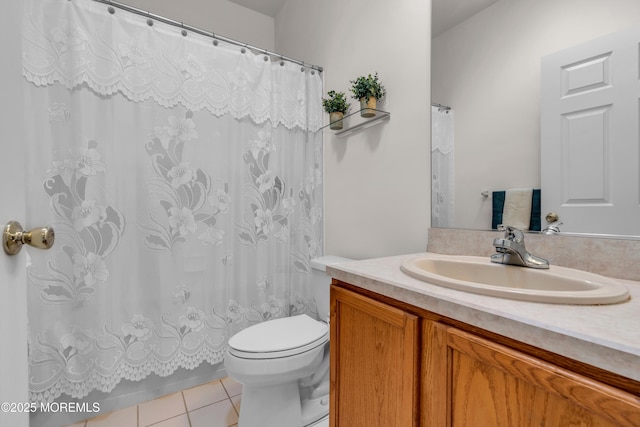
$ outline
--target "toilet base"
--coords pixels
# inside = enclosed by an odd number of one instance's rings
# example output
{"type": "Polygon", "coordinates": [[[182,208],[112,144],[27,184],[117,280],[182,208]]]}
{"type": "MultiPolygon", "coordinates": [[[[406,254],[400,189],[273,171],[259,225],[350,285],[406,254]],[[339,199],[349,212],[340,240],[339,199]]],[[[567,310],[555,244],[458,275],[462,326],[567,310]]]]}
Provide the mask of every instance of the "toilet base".
{"type": "Polygon", "coordinates": [[[329,394],[317,397],[306,399],[301,404],[299,383],[295,381],[283,384],[264,386],[250,386],[244,385],[238,427],[253,427],[257,426],[264,427],[298,427],[311,426],[326,418],[329,412],[329,394]]]}
{"type": "Polygon", "coordinates": [[[329,396],[327,393],[326,395],[306,400],[302,402],[302,422],[301,426],[315,426],[318,421],[328,416],[329,410],[329,396]]]}
{"type": "Polygon", "coordinates": [[[282,384],[263,386],[250,386],[244,385],[238,427],[278,427],[287,426],[296,427],[301,425],[301,411],[298,380],[282,384]]]}
{"type": "Polygon", "coordinates": [[[304,427],[329,427],[329,415],[327,414],[326,416],[316,422],[309,425],[304,427]]]}

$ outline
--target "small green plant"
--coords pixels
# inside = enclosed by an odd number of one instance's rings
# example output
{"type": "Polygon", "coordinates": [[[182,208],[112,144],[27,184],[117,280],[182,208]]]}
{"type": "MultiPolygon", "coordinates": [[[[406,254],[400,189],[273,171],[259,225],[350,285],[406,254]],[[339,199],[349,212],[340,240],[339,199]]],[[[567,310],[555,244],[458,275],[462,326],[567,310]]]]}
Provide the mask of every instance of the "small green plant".
{"type": "Polygon", "coordinates": [[[346,96],[344,92],[337,92],[333,90],[328,92],[328,98],[323,98],[322,102],[325,112],[329,113],[338,112],[346,113],[350,107],[350,105],[347,101],[346,96]]]}
{"type": "Polygon", "coordinates": [[[373,77],[370,73],[367,77],[361,76],[349,82],[352,83],[351,91],[353,99],[357,99],[373,97],[379,100],[385,95],[385,89],[379,81],[377,72],[373,77]]]}

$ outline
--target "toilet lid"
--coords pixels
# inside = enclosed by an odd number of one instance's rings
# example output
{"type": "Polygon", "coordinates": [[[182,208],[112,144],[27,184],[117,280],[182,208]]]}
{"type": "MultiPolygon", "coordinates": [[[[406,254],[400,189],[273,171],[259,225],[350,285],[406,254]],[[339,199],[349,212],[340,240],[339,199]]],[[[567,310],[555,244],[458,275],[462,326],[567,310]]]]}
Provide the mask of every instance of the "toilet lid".
{"type": "Polygon", "coordinates": [[[276,319],[251,326],[243,330],[231,337],[228,344],[231,349],[245,353],[263,353],[265,358],[274,357],[268,353],[278,353],[298,349],[302,350],[303,347],[312,348],[327,340],[329,332],[329,326],[304,314],[285,318],[276,319]]]}

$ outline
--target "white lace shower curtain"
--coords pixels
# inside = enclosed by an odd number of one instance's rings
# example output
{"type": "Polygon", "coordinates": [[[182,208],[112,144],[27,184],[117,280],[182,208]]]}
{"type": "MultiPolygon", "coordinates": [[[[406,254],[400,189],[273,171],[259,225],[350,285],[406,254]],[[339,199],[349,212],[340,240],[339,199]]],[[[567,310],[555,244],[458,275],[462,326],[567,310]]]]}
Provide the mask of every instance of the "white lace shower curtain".
{"type": "Polygon", "coordinates": [[[432,227],[453,227],[455,219],[454,204],[455,188],[454,183],[455,179],[454,172],[454,114],[452,109],[446,109],[433,105],[431,109],[432,145],[431,157],[432,161],[432,227]]]}
{"type": "Polygon", "coordinates": [[[87,0],[27,0],[24,19],[23,60],[27,114],[28,222],[53,225],[57,240],[52,250],[28,252],[30,390],[32,401],[50,401],[63,394],[80,398],[95,390],[109,392],[123,379],[140,380],[152,373],[165,376],[180,368],[193,368],[205,361],[213,364],[222,361],[228,336],[245,327],[271,318],[303,313],[317,315],[310,289],[310,259],[322,253],[322,211],[321,76],[291,63],[273,62],[251,52],[193,34],[181,35],[181,29],[158,23],[150,26],[145,18],[87,0]]]}

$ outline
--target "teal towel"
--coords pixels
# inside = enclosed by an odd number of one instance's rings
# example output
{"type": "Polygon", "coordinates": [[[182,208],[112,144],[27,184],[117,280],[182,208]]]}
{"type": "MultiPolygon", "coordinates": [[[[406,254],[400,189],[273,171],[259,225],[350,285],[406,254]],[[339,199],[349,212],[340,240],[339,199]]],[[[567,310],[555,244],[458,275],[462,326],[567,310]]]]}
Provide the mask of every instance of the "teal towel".
{"type": "MultiPolygon", "coordinates": [[[[505,198],[505,191],[494,191],[492,194],[492,229],[497,229],[498,225],[502,224],[502,220],[505,198]]],[[[534,231],[541,231],[541,203],[540,201],[541,189],[534,189],[532,195],[532,206],[529,230],[534,231]]]]}

